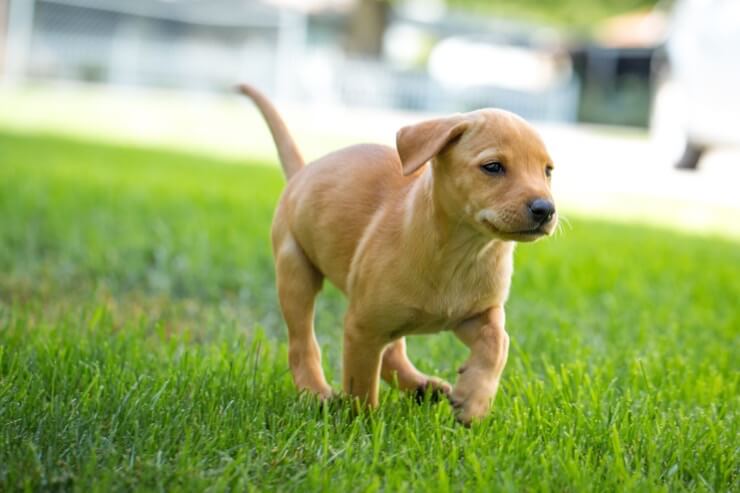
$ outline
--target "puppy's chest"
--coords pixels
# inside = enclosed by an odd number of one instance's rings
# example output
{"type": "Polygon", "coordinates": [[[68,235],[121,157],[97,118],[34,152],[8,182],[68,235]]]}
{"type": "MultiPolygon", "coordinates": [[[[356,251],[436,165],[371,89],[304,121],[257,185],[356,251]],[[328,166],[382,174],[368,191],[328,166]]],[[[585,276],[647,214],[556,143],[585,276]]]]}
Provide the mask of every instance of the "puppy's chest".
{"type": "Polygon", "coordinates": [[[449,276],[441,276],[423,290],[416,299],[412,312],[413,314],[405,325],[407,333],[418,333],[433,332],[449,328],[496,305],[503,305],[508,295],[512,271],[511,262],[506,260],[503,262],[480,266],[476,269],[460,270],[449,276]]]}
{"type": "Polygon", "coordinates": [[[431,295],[424,304],[425,312],[453,317],[463,315],[471,310],[475,310],[481,303],[485,304],[490,302],[501,288],[501,283],[494,272],[482,272],[465,275],[460,275],[440,280],[431,291],[431,295]]]}

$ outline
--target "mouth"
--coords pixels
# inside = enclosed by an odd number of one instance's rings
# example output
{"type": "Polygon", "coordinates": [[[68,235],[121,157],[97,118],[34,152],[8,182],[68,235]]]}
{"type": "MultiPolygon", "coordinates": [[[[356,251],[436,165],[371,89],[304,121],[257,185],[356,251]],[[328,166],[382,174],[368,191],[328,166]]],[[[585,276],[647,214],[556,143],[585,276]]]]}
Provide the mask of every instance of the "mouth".
{"type": "Polygon", "coordinates": [[[496,235],[508,240],[523,241],[533,241],[541,237],[550,234],[542,227],[545,225],[540,225],[536,228],[523,230],[511,231],[502,231],[499,229],[487,219],[483,219],[483,223],[496,235]]]}
{"type": "Polygon", "coordinates": [[[540,227],[537,227],[539,228],[529,230],[525,230],[509,232],[505,232],[505,234],[517,235],[521,235],[528,236],[526,235],[541,236],[547,234],[547,232],[540,227]]]}

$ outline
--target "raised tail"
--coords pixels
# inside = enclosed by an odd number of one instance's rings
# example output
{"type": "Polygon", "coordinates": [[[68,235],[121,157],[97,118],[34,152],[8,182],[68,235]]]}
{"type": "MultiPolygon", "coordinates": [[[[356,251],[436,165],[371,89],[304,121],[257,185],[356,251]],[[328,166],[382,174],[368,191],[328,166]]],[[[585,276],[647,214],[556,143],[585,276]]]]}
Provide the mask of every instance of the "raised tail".
{"type": "Polygon", "coordinates": [[[304,166],[304,161],[287,127],[276,109],[268,99],[260,92],[254,88],[246,84],[242,84],[238,86],[239,91],[250,98],[258,108],[263,116],[270,130],[277,148],[282,167],[288,180],[304,166]]]}

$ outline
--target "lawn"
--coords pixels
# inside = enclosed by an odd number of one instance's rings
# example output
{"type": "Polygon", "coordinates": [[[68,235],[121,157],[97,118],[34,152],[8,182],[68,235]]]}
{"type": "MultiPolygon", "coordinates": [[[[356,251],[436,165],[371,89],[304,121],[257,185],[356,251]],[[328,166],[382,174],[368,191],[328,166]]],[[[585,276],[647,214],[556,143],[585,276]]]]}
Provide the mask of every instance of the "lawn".
{"type": "Polygon", "coordinates": [[[610,17],[634,11],[648,11],[660,3],[656,0],[498,0],[494,2],[487,0],[447,0],[447,3],[453,7],[481,14],[496,15],[521,19],[525,21],[538,21],[543,22],[579,33],[593,33],[598,26],[600,22],[610,17]]]}
{"type": "MultiPolygon", "coordinates": [[[[295,393],[287,367],[286,336],[277,308],[268,239],[270,217],[284,180],[273,163],[250,162],[33,134],[0,132],[0,490],[122,490],[541,491],[739,491],[739,345],[740,251],[737,241],[576,218],[555,238],[519,247],[507,321],[513,349],[491,417],[468,429],[455,424],[448,403],[417,402],[384,385],[380,410],[356,417],[343,401],[324,407],[295,393]]],[[[467,351],[449,333],[410,339],[411,356],[420,368],[452,380],[467,351]]],[[[319,301],[317,328],[327,374],[338,389],[343,299],[329,286],[319,301]]]]}

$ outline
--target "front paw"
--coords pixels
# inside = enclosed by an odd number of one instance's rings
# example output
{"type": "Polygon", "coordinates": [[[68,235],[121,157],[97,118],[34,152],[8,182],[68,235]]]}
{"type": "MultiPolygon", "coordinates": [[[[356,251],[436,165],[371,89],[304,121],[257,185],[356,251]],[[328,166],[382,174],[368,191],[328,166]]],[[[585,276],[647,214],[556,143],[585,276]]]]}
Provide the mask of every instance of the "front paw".
{"type": "Polygon", "coordinates": [[[467,379],[458,383],[453,389],[449,396],[449,400],[453,408],[455,418],[461,423],[468,426],[474,421],[482,418],[486,416],[490,410],[491,404],[496,392],[497,382],[476,381],[475,379],[467,379]]]}
{"type": "Polygon", "coordinates": [[[447,396],[449,398],[452,388],[449,383],[441,379],[434,377],[428,377],[425,382],[418,386],[417,387],[414,395],[417,403],[422,403],[427,395],[433,403],[439,402],[443,396],[447,396]]]}

